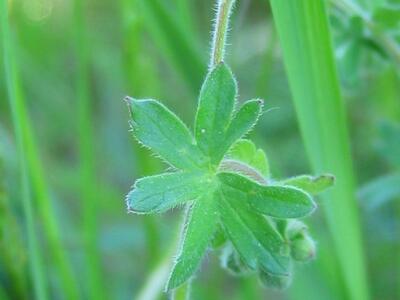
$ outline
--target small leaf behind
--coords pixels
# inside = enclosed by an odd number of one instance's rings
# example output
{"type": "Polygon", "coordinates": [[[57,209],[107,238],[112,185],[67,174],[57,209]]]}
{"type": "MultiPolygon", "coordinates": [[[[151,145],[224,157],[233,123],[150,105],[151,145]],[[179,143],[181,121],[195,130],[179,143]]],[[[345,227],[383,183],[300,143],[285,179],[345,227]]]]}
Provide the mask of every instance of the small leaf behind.
{"type": "Polygon", "coordinates": [[[205,188],[207,188],[207,183],[203,174],[198,173],[176,172],[178,173],[169,173],[147,177],[137,180],[132,191],[127,196],[127,202],[128,210],[138,213],[162,213],[178,205],[185,203],[186,201],[193,200],[200,196],[205,188]]]}
{"type": "Polygon", "coordinates": [[[241,139],[236,142],[232,147],[229,152],[229,157],[233,159],[238,160],[247,164],[255,169],[259,172],[265,177],[269,177],[269,164],[266,155],[262,149],[257,149],[255,145],[251,140],[241,139]]]}
{"type": "Polygon", "coordinates": [[[308,175],[302,175],[286,179],[286,180],[282,181],[282,184],[289,186],[297,187],[312,195],[318,194],[322,192],[333,185],[335,180],[335,176],[328,174],[324,174],[322,175],[313,177],[308,175]]]}
{"type": "Polygon", "coordinates": [[[313,212],[316,206],[310,196],[301,190],[293,187],[279,186],[269,186],[261,185],[243,176],[232,173],[220,173],[218,176],[222,183],[232,188],[245,194],[249,203],[257,210],[261,213],[278,218],[298,218],[303,217],[313,212]]]}
{"type": "Polygon", "coordinates": [[[262,110],[263,104],[263,100],[259,99],[253,99],[255,100],[250,100],[244,103],[233,117],[228,129],[224,143],[225,147],[223,150],[223,154],[239,139],[249,132],[257,122],[262,110]]]}
{"type": "Polygon", "coordinates": [[[194,139],[188,129],[178,117],[162,104],[157,101],[149,99],[143,100],[139,100],[128,98],[127,101],[129,106],[132,119],[132,127],[135,137],[142,143],[153,150],[173,166],[179,169],[188,170],[192,170],[201,169],[207,162],[206,158],[196,145],[194,139]]]}

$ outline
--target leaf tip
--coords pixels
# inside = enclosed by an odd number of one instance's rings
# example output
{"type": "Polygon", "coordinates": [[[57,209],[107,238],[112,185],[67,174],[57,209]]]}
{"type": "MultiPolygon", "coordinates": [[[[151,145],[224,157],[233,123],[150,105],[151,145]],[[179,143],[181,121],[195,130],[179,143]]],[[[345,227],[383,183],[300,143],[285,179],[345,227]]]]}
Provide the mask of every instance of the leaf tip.
{"type": "Polygon", "coordinates": [[[256,102],[261,106],[263,106],[265,101],[262,99],[258,98],[257,100],[256,98],[256,102]]]}
{"type": "Polygon", "coordinates": [[[283,290],[287,289],[290,285],[292,281],[292,277],[291,274],[279,275],[272,274],[264,271],[260,271],[259,276],[259,278],[261,282],[264,287],[271,288],[277,290],[283,290]]]}
{"type": "Polygon", "coordinates": [[[123,101],[124,101],[129,105],[134,99],[133,98],[129,96],[125,96],[123,99],[123,101]]]}

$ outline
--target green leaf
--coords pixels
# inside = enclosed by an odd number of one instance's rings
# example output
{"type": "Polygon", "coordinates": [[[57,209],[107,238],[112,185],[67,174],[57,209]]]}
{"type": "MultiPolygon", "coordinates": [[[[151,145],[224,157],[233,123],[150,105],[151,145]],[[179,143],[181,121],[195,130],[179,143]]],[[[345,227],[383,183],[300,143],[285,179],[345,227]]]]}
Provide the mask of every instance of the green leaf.
{"type": "Polygon", "coordinates": [[[218,210],[213,188],[208,191],[191,206],[187,214],[187,220],[184,227],[186,232],[183,235],[183,239],[179,253],[167,285],[167,290],[173,289],[179,286],[189,279],[194,274],[198,268],[216,229],[218,220],[218,210]]]}
{"type": "Polygon", "coordinates": [[[127,202],[128,210],[138,213],[161,213],[186,202],[198,198],[208,186],[204,174],[198,173],[176,172],[178,173],[169,173],[147,177],[137,180],[132,191],[127,196],[127,202]]]}
{"type": "Polygon", "coordinates": [[[237,174],[231,173],[221,173],[217,176],[223,184],[243,193],[246,196],[246,200],[258,211],[263,214],[278,218],[298,218],[303,217],[315,211],[316,205],[309,195],[299,189],[293,187],[277,186],[269,186],[261,185],[247,178],[237,174]]]}
{"type": "Polygon", "coordinates": [[[214,164],[217,164],[222,157],[224,149],[224,143],[221,143],[224,139],[230,123],[237,92],[237,86],[234,78],[229,68],[223,62],[214,68],[207,76],[200,92],[199,103],[195,125],[195,136],[200,149],[208,156],[209,156],[214,164]]]}
{"type": "Polygon", "coordinates": [[[225,147],[222,152],[225,153],[232,145],[235,141],[239,139],[252,129],[252,128],[256,123],[261,113],[263,105],[263,100],[259,99],[251,100],[244,103],[237,113],[233,117],[226,135],[225,142],[225,147]]]}
{"type": "Polygon", "coordinates": [[[143,100],[139,100],[128,98],[127,99],[132,119],[131,123],[134,135],[139,141],[156,152],[169,163],[176,168],[186,170],[193,170],[200,169],[206,164],[207,159],[198,148],[190,132],[180,119],[162,104],[154,100],[149,99],[143,100]]]}
{"type": "Polygon", "coordinates": [[[287,250],[287,246],[279,234],[267,220],[262,215],[255,213],[253,209],[245,199],[245,194],[227,186],[224,186],[218,193],[219,197],[218,201],[222,224],[227,235],[230,239],[243,260],[250,269],[267,271],[273,274],[288,275],[290,271],[290,263],[289,258],[286,254],[287,250]]]}
{"type": "Polygon", "coordinates": [[[269,177],[269,164],[266,155],[262,149],[257,149],[255,145],[252,141],[243,139],[237,141],[232,147],[229,152],[228,157],[245,163],[252,167],[262,174],[265,177],[269,177]]]}
{"type": "Polygon", "coordinates": [[[284,185],[297,187],[312,195],[318,194],[322,192],[328,188],[334,185],[335,179],[334,175],[326,174],[316,176],[302,175],[286,179],[280,183],[284,184],[284,185]]]}

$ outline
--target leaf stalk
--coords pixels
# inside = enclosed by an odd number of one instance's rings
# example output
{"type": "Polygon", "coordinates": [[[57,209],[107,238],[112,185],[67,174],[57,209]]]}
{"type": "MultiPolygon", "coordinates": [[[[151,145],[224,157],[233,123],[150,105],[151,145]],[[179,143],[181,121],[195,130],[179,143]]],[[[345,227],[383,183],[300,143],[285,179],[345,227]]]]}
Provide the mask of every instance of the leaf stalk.
{"type": "Polygon", "coordinates": [[[220,63],[224,60],[226,44],[228,29],[229,31],[229,21],[235,0],[218,0],[217,5],[217,12],[214,27],[212,41],[212,45],[211,58],[209,68],[211,69],[215,66],[220,63]]]}

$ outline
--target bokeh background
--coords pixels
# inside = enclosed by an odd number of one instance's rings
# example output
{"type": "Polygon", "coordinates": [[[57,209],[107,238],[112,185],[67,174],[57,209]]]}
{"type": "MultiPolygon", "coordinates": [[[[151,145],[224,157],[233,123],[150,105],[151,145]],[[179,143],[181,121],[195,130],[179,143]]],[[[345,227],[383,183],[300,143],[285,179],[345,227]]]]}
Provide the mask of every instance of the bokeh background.
{"type": "MultiPolygon", "coordinates": [[[[124,198],[135,179],[165,170],[165,165],[136,143],[129,132],[127,107],[123,101],[124,96],[159,99],[179,115],[191,128],[201,82],[206,74],[215,4],[212,0],[195,1],[181,0],[74,0],[8,0],[10,33],[2,36],[2,44],[11,45],[15,88],[20,105],[14,120],[8,100],[7,79],[4,69],[10,61],[1,60],[0,87],[0,299],[33,299],[33,282],[28,262],[32,254],[26,243],[32,231],[37,236],[49,299],[168,299],[162,290],[182,218],[181,210],[157,216],[139,216],[127,213],[124,198]],[[25,159],[34,219],[29,224],[24,213],[24,189],[21,185],[21,158],[25,159]],[[22,127],[24,139],[22,153],[18,148],[13,121],[22,127]]],[[[348,14],[329,1],[328,6],[336,59],[347,116],[354,169],[357,180],[357,205],[360,215],[369,291],[373,299],[400,299],[400,204],[400,63],[387,53],[386,44],[369,31],[364,19],[356,14],[348,14]]],[[[268,110],[250,136],[268,155],[273,176],[279,178],[312,172],[303,144],[284,68],[281,50],[268,1],[240,0],[233,16],[226,59],[239,81],[240,101],[256,97],[264,98],[268,110]]],[[[259,285],[256,277],[242,278],[232,277],[220,267],[217,253],[210,253],[193,284],[192,299],[347,299],[343,275],[338,265],[329,229],[322,209],[306,221],[319,245],[317,259],[309,264],[297,265],[292,286],[284,292],[266,290],[259,285]]],[[[358,3],[393,43],[399,58],[399,3],[381,0],[358,3]]]]}

